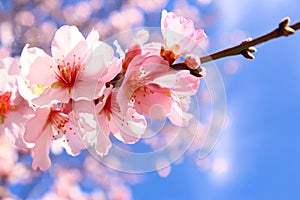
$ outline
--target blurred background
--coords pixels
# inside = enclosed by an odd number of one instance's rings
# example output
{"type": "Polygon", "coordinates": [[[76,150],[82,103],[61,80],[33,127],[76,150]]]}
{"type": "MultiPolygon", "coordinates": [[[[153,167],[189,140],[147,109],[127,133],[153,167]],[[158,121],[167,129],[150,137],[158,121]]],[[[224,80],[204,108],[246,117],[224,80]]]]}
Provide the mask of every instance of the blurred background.
{"type": "MultiPolygon", "coordinates": [[[[46,172],[35,172],[31,170],[31,159],[30,152],[16,149],[1,136],[0,141],[0,199],[6,197],[13,199],[108,199],[117,200],[144,199],[178,200],[185,199],[195,200],[244,199],[300,199],[300,133],[299,129],[300,113],[300,32],[286,38],[280,38],[258,46],[255,60],[246,60],[240,56],[226,58],[215,62],[223,78],[226,95],[226,120],[221,136],[212,152],[202,160],[196,155],[201,147],[197,142],[188,153],[173,165],[160,171],[137,175],[117,172],[101,165],[85,151],[78,157],[70,157],[63,151],[52,150],[52,168],[46,172]]],[[[42,48],[49,52],[51,40],[56,29],[65,24],[76,25],[85,36],[94,28],[98,30],[103,40],[117,33],[141,26],[160,27],[161,10],[166,9],[193,20],[196,27],[205,29],[208,36],[206,47],[210,53],[238,44],[248,37],[255,37],[275,29],[280,21],[286,16],[290,16],[292,23],[300,21],[300,2],[296,0],[245,0],[241,1],[231,0],[176,0],[172,1],[160,0],[145,1],[141,0],[72,0],[11,0],[0,0],[0,51],[9,51],[12,56],[19,56],[26,43],[42,48]]],[[[200,105],[207,103],[206,93],[200,89],[198,96],[200,105]]]]}

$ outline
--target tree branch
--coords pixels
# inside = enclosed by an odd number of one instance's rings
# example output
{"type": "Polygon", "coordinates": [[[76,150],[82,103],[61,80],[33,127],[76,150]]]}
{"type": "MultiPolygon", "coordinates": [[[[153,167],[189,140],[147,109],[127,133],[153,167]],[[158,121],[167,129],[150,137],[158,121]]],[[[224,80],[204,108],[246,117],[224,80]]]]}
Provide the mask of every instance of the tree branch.
{"type": "Polygon", "coordinates": [[[246,58],[250,59],[254,59],[254,57],[252,53],[256,51],[255,47],[254,46],[268,41],[282,36],[288,36],[294,33],[295,31],[300,29],[300,22],[297,23],[293,25],[289,26],[290,19],[287,17],[280,22],[279,27],[271,32],[252,40],[251,38],[248,39],[240,44],[230,48],[222,50],[222,51],[211,54],[207,56],[200,57],[201,64],[202,63],[204,63],[222,58],[241,54],[242,55],[246,58]]]}

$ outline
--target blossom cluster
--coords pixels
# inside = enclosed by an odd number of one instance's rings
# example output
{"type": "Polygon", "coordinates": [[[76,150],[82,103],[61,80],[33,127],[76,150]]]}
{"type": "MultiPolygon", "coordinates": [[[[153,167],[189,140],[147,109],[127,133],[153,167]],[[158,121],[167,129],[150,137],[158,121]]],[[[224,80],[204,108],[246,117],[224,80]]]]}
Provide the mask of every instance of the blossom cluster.
{"type": "Polygon", "coordinates": [[[161,21],[161,31],[163,38],[163,42],[159,43],[148,42],[149,34],[146,30],[139,31],[131,41],[124,54],[115,55],[121,51],[119,46],[116,51],[112,46],[100,40],[99,33],[93,29],[85,39],[76,26],[63,26],[56,31],[51,44],[51,56],[43,50],[26,44],[19,58],[11,58],[7,52],[1,52],[0,71],[0,134],[5,134],[13,143],[22,148],[28,148],[32,149],[33,160],[32,169],[46,170],[52,165],[49,156],[51,142],[58,142],[65,148],[67,153],[74,156],[79,154],[82,149],[93,148],[101,156],[105,156],[111,147],[110,134],[122,142],[132,144],[140,140],[147,127],[147,118],[163,120],[167,117],[174,126],[187,126],[193,116],[189,113],[190,97],[198,91],[200,80],[205,74],[204,68],[200,67],[200,59],[195,55],[189,53],[196,48],[200,41],[206,37],[202,29],[196,31],[192,21],[163,10],[161,21]],[[184,62],[176,62],[184,55],[184,62]]]}

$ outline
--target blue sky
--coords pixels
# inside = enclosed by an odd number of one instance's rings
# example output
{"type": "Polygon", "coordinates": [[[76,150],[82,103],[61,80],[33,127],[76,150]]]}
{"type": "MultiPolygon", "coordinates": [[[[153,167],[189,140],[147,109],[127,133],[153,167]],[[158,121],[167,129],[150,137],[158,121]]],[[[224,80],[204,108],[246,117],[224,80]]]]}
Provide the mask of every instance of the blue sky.
{"type": "MultiPolygon", "coordinates": [[[[300,164],[299,151],[300,137],[299,132],[300,110],[300,34],[298,33],[287,38],[280,38],[259,46],[254,60],[245,60],[239,56],[216,61],[216,65],[220,67],[224,81],[227,98],[227,113],[231,120],[230,126],[224,129],[221,137],[213,152],[208,156],[212,159],[221,158],[228,162],[228,169],[225,173],[217,174],[212,170],[202,171],[197,168],[193,162],[188,159],[178,165],[172,166],[172,171],[168,178],[162,179],[155,173],[148,173],[143,183],[133,187],[134,199],[183,199],[208,200],[229,199],[233,200],[270,199],[300,199],[300,164]],[[238,62],[240,66],[236,74],[231,75],[226,74],[222,68],[223,63],[232,59],[238,62]]],[[[212,35],[211,42],[211,50],[221,49],[229,46],[213,38],[221,38],[223,33],[229,34],[235,31],[244,31],[247,36],[256,37],[274,29],[280,20],[287,16],[291,17],[292,24],[300,20],[300,2],[295,0],[285,1],[281,0],[251,1],[219,0],[214,3],[217,7],[219,13],[213,30],[209,30],[212,35]]]]}

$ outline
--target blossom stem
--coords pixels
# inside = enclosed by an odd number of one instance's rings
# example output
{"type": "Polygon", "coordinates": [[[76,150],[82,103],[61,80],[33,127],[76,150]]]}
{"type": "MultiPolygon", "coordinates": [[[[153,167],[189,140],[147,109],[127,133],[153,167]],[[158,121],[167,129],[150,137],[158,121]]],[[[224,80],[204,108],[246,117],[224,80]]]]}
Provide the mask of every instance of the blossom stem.
{"type": "Polygon", "coordinates": [[[287,17],[280,22],[279,27],[272,31],[266,34],[252,40],[251,38],[245,41],[240,44],[209,55],[201,57],[200,58],[201,63],[204,63],[230,56],[238,55],[240,54],[249,59],[254,59],[254,56],[251,54],[257,50],[254,47],[254,46],[268,41],[282,36],[288,36],[294,33],[295,31],[300,29],[300,22],[297,23],[293,25],[289,26],[290,19],[287,17]]]}

